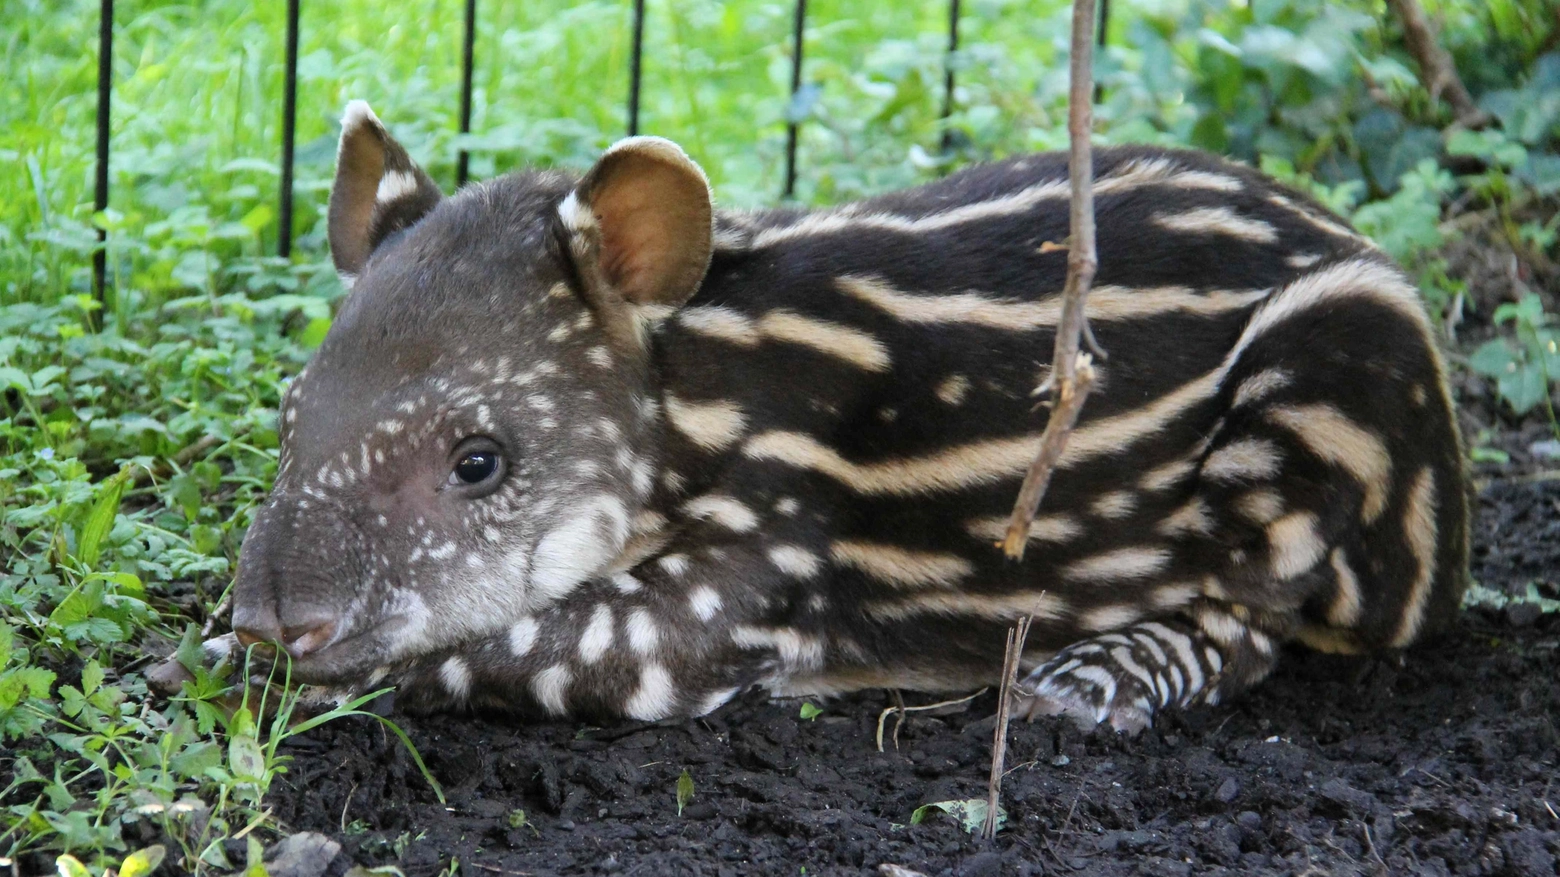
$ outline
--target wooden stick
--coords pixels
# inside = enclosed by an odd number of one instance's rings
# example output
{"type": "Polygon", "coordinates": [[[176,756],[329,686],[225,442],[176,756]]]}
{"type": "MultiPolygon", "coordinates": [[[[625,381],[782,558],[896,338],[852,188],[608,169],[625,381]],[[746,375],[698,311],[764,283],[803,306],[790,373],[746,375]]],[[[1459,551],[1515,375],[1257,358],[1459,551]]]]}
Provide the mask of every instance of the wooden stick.
{"type": "Polygon", "coordinates": [[[1005,754],[1009,721],[1016,679],[1032,618],[1026,616],[1019,619],[1016,628],[1010,628],[1007,633],[1003,671],[999,691],[999,701],[994,734],[992,759],[988,787],[988,806],[982,836],[988,839],[993,838],[997,831],[1000,790],[1004,772],[1005,754]]]}
{"type": "Polygon", "coordinates": [[[1480,128],[1488,124],[1489,116],[1478,108],[1461,79],[1449,54],[1440,44],[1418,0],[1387,0],[1387,4],[1403,26],[1405,45],[1419,67],[1422,79],[1433,103],[1443,96],[1452,109],[1457,123],[1468,128],[1480,128]]]}
{"type": "Polygon", "coordinates": [[[1071,211],[1067,275],[1063,293],[1062,315],[1055,337],[1052,374],[1048,380],[1054,402],[1036,457],[1028,470],[1016,502],[1003,543],[1004,554],[1015,561],[1023,557],[1029,531],[1053,471],[1065,450],[1065,444],[1094,381],[1090,356],[1080,353],[1080,339],[1084,326],[1084,303],[1097,269],[1091,138],[1092,128],[1092,62],[1096,0],[1074,0],[1071,37],[1069,109],[1071,211]]]}

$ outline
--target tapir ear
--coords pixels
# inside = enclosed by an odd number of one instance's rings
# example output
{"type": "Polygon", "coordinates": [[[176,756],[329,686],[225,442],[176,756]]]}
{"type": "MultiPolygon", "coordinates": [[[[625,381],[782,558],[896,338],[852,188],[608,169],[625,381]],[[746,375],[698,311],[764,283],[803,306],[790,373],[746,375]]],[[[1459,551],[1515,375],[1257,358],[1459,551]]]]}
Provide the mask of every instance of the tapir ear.
{"type": "Polygon", "coordinates": [[[706,274],[712,253],[712,204],[708,180],[702,170],[675,143],[658,137],[630,137],[611,146],[559,207],[559,213],[570,239],[570,248],[592,304],[599,309],[616,310],[620,304],[679,306],[693,296],[706,274]]]}
{"type": "Polygon", "coordinates": [[[349,102],[343,114],[336,173],[328,208],[328,234],[334,264],[348,288],[354,282],[376,247],[393,232],[410,226],[430,211],[443,197],[438,187],[391,136],[366,102],[357,100],[349,102]]]}

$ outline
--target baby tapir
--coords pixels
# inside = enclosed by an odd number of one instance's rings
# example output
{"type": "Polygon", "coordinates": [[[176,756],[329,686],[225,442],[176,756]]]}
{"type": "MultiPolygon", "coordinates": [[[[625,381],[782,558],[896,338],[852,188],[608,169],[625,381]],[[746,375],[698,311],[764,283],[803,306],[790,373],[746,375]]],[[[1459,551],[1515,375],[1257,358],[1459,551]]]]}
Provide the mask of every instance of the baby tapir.
{"type": "Polygon", "coordinates": [[[1465,583],[1466,519],[1460,445],[1435,340],[1416,291],[1382,253],[1324,209],[1246,168],[1201,154],[1148,148],[1102,149],[1096,160],[1099,272],[1086,313],[1108,355],[1018,564],[995,547],[1048,414],[1032,395],[1051,352],[1066,264],[1068,189],[1065,155],[1031,156],[969,169],[923,187],[823,211],[715,212],[702,170],[670,141],[639,136],[616,144],[581,178],[554,171],[518,172],[444,196],[361,101],[346,108],[327,228],[336,268],[352,290],[322,346],[282,400],[277,482],[243,544],[232,622],[241,643],[279,642],[302,680],[352,691],[395,683],[400,705],[654,719],[706,713],[755,683],[779,693],[826,693],[875,686],[930,690],[973,689],[999,676],[1006,626],[1032,616],[1024,684],[1038,710],[1136,730],[1165,708],[1217,702],[1265,677],[1286,640],[1340,653],[1399,650],[1453,615],[1465,583]]]}

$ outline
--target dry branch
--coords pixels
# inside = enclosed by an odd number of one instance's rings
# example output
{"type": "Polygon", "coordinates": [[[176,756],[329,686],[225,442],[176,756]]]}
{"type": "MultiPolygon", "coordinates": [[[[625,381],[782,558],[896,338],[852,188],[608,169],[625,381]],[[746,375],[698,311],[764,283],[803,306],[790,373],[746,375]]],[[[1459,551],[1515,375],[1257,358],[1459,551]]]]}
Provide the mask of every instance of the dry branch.
{"type": "Polygon", "coordinates": [[[1029,531],[1048,483],[1094,380],[1090,356],[1080,353],[1080,340],[1085,327],[1084,304],[1097,267],[1093,195],[1092,147],[1092,63],[1096,0],[1075,0],[1073,7],[1071,40],[1069,110],[1071,210],[1067,276],[1064,288],[1062,312],[1055,339],[1051,375],[1047,380],[1054,404],[1036,457],[1025,477],[1002,545],[1009,559],[1022,559],[1029,531]]]}
{"type": "Polygon", "coordinates": [[[1480,128],[1489,123],[1489,117],[1477,107],[1461,79],[1449,54],[1440,44],[1418,0],[1387,0],[1387,4],[1402,24],[1406,47],[1420,68],[1421,77],[1433,103],[1443,96],[1452,108],[1457,123],[1468,128],[1480,128]]]}
{"type": "Polygon", "coordinates": [[[1004,770],[1007,733],[1013,697],[1013,692],[1028,632],[1032,619],[1027,616],[1018,620],[1016,627],[1008,629],[995,727],[991,768],[988,784],[988,804],[982,836],[989,839],[995,836],[998,825],[1000,791],[1004,770]]]}

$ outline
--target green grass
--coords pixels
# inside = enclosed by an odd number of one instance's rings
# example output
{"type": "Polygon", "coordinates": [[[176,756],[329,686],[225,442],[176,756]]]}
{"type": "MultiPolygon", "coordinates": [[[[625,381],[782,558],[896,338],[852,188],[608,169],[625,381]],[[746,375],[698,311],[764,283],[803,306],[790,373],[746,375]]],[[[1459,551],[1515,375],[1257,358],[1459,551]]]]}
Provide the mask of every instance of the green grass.
{"type": "MultiPolygon", "coordinates": [[[[45,867],[67,852],[95,871],[124,862],[146,822],[181,870],[228,869],[219,840],[247,830],[265,836],[264,788],[287,764],[275,748],[288,729],[227,711],[228,678],[205,669],[171,702],[148,694],[145,656],[179,647],[193,668],[200,628],[223,600],[246,526],[275,474],[277,399],[323,333],[341,289],[327,263],[322,222],[340,108],[363,97],[446,187],[453,181],[461,4],[452,0],[303,2],[294,259],[276,260],[283,3],[120,1],[116,36],[111,209],[92,216],[97,4],[86,0],[0,0],[0,355],[0,843],[0,855],[45,867]],[[95,220],[108,229],[113,284],[102,312],[89,295],[95,220]]],[[[1134,0],[1114,5],[1097,134],[1103,142],[1142,141],[1215,147],[1313,187],[1418,272],[1435,308],[1452,308],[1458,288],[1439,259],[1444,205],[1454,200],[1497,213],[1519,252],[1554,258],[1556,227],[1525,218],[1559,187],[1560,54],[1540,57],[1553,26],[1553,0],[1446,0],[1434,6],[1470,85],[1500,119],[1496,130],[1452,145],[1494,158],[1489,170],[1459,178],[1421,163],[1441,156],[1444,110],[1429,102],[1376,3],[1314,1],[1134,0]]],[[[705,167],[725,205],[772,205],[782,186],[787,111],[802,117],[799,200],[824,204],[933,178],[971,160],[1064,145],[1066,4],[1060,0],[966,0],[952,152],[939,152],[946,5],[812,0],[807,35],[806,98],[793,107],[788,93],[791,2],[652,0],[648,17],[642,130],[678,139],[705,167]]],[[[630,3],[481,0],[471,167],[479,179],[524,164],[583,166],[625,129],[630,3]]],[[[1544,314],[1524,311],[1529,336],[1513,337],[1510,356],[1537,363],[1547,351],[1544,314]]]]}

